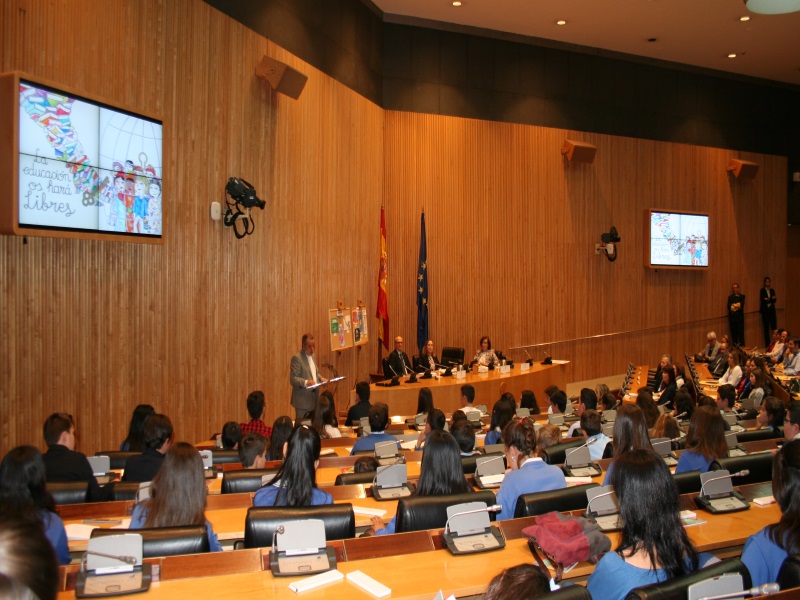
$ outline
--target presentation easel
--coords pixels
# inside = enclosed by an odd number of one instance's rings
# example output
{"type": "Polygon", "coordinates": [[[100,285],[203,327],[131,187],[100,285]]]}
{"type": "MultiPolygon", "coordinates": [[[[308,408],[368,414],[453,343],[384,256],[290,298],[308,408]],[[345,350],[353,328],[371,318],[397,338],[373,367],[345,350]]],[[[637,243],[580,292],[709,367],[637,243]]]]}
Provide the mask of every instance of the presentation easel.
{"type": "Polygon", "coordinates": [[[353,327],[352,316],[350,308],[344,307],[342,303],[338,302],[337,308],[328,310],[328,318],[331,349],[332,352],[338,352],[353,347],[354,343],[353,338],[353,327]]]}

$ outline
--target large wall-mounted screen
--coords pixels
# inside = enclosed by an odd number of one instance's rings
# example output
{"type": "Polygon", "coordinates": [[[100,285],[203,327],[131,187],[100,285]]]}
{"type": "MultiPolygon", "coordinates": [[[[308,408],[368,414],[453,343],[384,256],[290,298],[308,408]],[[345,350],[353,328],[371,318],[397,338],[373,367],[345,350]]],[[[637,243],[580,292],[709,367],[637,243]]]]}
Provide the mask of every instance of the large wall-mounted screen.
{"type": "Polygon", "coordinates": [[[678,212],[651,209],[646,212],[646,248],[648,252],[646,263],[648,267],[685,268],[690,269],[697,268],[701,269],[709,267],[709,216],[705,214],[678,212]]]}

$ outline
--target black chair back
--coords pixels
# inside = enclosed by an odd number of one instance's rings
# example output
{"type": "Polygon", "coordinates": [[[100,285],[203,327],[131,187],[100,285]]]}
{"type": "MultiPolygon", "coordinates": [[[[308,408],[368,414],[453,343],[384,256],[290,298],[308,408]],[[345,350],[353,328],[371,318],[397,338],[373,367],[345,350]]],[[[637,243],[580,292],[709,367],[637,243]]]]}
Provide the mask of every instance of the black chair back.
{"type": "MultiPolygon", "coordinates": [[[[396,515],[396,533],[407,532],[439,528],[443,528],[447,521],[447,508],[453,505],[471,502],[485,502],[487,506],[495,505],[496,501],[493,491],[482,491],[475,493],[468,493],[444,496],[428,496],[403,498],[399,500],[396,515]]],[[[490,518],[494,521],[494,513],[490,513],[490,518]]]]}
{"type": "Polygon", "coordinates": [[[751,587],[751,578],[746,566],[737,558],[724,560],[703,569],[698,570],[691,574],[654,584],[633,589],[626,595],[626,600],[686,600],[689,586],[707,579],[729,573],[741,573],[745,590],[751,587]]]}
{"type": "Polygon", "coordinates": [[[112,500],[117,501],[128,501],[135,500],[140,487],[140,482],[123,482],[119,481],[110,484],[112,491],[112,500]]]}
{"type": "Polygon", "coordinates": [[[559,465],[565,463],[566,453],[567,449],[575,448],[584,444],[586,441],[580,438],[572,441],[554,445],[541,450],[540,455],[546,464],[559,465]]]}
{"type": "Polygon", "coordinates": [[[800,556],[788,556],[782,564],[777,576],[777,582],[782,590],[800,587],[800,556]]]}
{"type": "Polygon", "coordinates": [[[376,476],[376,471],[367,471],[369,472],[353,473],[343,473],[336,476],[335,483],[336,486],[344,485],[365,484],[372,484],[376,476]]]}
{"type": "Polygon", "coordinates": [[[540,492],[520,495],[517,500],[514,517],[526,517],[542,515],[554,511],[560,512],[585,509],[588,503],[586,491],[592,488],[599,487],[597,483],[564,488],[563,489],[540,492]]]}
{"type": "Polygon", "coordinates": [[[240,460],[238,450],[219,449],[215,448],[211,450],[212,454],[212,465],[223,464],[233,464],[240,463],[240,460]]]}
{"type": "Polygon", "coordinates": [[[782,437],[782,432],[778,430],[773,431],[766,429],[762,429],[758,430],[749,430],[742,432],[736,434],[737,441],[740,443],[770,439],[782,437]]]}
{"type": "Polygon", "coordinates": [[[746,476],[734,478],[732,481],[733,485],[744,485],[771,481],[772,477],[773,453],[760,453],[737,457],[720,458],[711,463],[710,470],[727,469],[732,475],[746,469],[750,473],[746,476]]]}
{"type": "Polygon", "coordinates": [[[697,493],[701,490],[700,471],[690,471],[672,475],[678,488],[678,494],[684,494],[697,493]]]}
{"type": "Polygon", "coordinates": [[[273,536],[278,526],[288,521],[311,519],[319,519],[324,522],[326,541],[351,538],[355,537],[355,518],[352,504],[345,503],[341,504],[301,507],[251,507],[248,511],[245,524],[244,548],[271,547],[273,542],[273,536]]]}
{"type": "Polygon", "coordinates": [[[576,585],[566,585],[555,591],[553,591],[546,595],[547,600],[592,600],[592,598],[586,587],[583,585],[574,584],[576,585]]]}
{"type": "Polygon", "coordinates": [[[143,539],[143,558],[159,557],[190,554],[205,553],[210,551],[207,529],[205,525],[191,526],[134,529],[121,530],[117,529],[93,529],[91,538],[128,533],[141,534],[143,539]]]}
{"type": "Polygon", "coordinates": [[[100,451],[95,454],[95,456],[108,456],[110,459],[110,469],[124,469],[126,461],[129,457],[141,454],[140,452],[118,451],[100,451]]]}
{"type": "Polygon", "coordinates": [[[46,485],[47,490],[52,496],[56,505],[60,505],[86,503],[88,500],[88,482],[63,482],[57,483],[49,481],[46,485]]]}
{"type": "Polygon", "coordinates": [[[454,364],[464,364],[465,349],[457,347],[443,347],[440,359],[442,365],[447,366],[454,364]]]}
{"type": "Polygon", "coordinates": [[[269,482],[277,473],[277,469],[242,469],[244,470],[226,471],[223,473],[223,477],[221,489],[221,494],[242,493],[249,493],[254,492],[262,486],[263,477],[267,476],[269,482]]]}

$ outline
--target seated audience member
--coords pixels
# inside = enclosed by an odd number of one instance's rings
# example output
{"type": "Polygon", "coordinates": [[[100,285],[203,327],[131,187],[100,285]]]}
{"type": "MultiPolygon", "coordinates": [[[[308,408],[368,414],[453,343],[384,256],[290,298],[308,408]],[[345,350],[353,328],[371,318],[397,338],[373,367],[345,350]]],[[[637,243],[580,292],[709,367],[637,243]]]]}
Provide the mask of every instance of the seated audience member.
{"type": "Polygon", "coordinates": [[[266,425],[262,419],[264,414],[265,400],[263,391],[252,391],[248,396],[246,402],[248,412],[251,418],[247,423],[242,423],[241,427],[242,435],[253,431],[266,438],[271,437],[272,433],[271,429],[266,425]]]}
{"type": "Polygon", "coordinates": [[[239,442],[238,449],[239,458],[242,465],[245,469],[263,469],[266,463],[267,441],[263,436],[253,432],[244,435],[239,442]]]}
{"type": "Polygon", "coordinates": [[[675,378],[675,372],[673,367],[669,366],[668,368],[664,368],[661,373],[662,378],[658,393],[654,395],[654,400],[657,400],[658,404],[672,410],[673,406],[674,396],[678,389],[675,378]]]}
{"type": "Polygon", "coordinates": [[[493,408],[490,425],[490,430],[486,435],[484,441],[485,446],[496,444],[503,442],[502,433],[505,427],[515,416],[514,410],[507,400],[501,399],[495,403],[493,408]]]}
{"type": "Polygon", "coordinates": [[[457,410],[451,415],[450,426],[451,431],[458,422],[463,421],[468,421],[466,414],[461,410],[457,410]]]}
{"type": "Polygon", "coordinates": [[[689,428],[686,438],[686,448],[679,458],[675,473],[680,473],[692,471],[708,472],[711,463],[716,459],[728,457],[728,448],[724,436],[724,421],[718,410],[704,406],[695,411],[690,422],[689,428]]]}
{"type": "Polygon", "coordinates": [[[43,427],[43,435],[49,449],[43,455],[46,472],[46,481],[55,483],[88,481],[88,501],[93,502],[104,501],[110,499],[110,488],[101,488],[94,476],[92,468],[84,454],[75,451],[76,437],[76,427],[72,416],[66,413],[54,413],[47,418],[43,427]]]}
{"type": "Polygon", "coordinates": [[[358,458],[355,462],[353,466],[353,473],[373,472],[377,471],[377,470],[380,465],[378,461],[375,457],[371,456],[363,456],[358,458]]]}
{"type": "Polygon", "coordinates": [[[222,449],[231,450],[236,449],[239,442],[242,436],[242,433],[240,424],[234,421],[230,421],[225,423],[219,438],[219,443],[222,449]]]}
{"type": "MultiPolygon", "coordinates": [[[[580,392],[580,398],[577,406],[575,412],[578,417],[582,416],[586,410],[597,410],[597,396],[595,392],[588,388],[582,388],[580,392]]],[[[577,435],[581,435],[581,425],[580,420],[571,425],[569,429],[566,437],[572,437],[577,435]]]]}
{"type": "Polygon", "coordinates": [[[319,458],[321,447],[321,438],[314,429],[305,425],[296,425],[293,430],[288,442],[284,444],[285,459],[275,477],[257,491],[253,499],[253,506],[282,506],[297,507],[333,504],[332,495],[316,487],[316,470],[319,465],[319,458]]]}
{"type": "Polygon", "coordinates": [[[483,336],[480,340],[480,349],[475,354],[472,363],[481,366],[495,365],[496,366],[500,364],[500,361],[495,352],[491,347],[491,342],[488,336],[483,336]]]}
{"type": "Polygon", "coordinates": [[[531,390],[523,390],[521,393],[520,408],[527,408],[530,412],[531,416],[532,415],[540,414],[540,409],[537,402],[534,392],[531,390]]]}
{"type": "Polygon", "coordinates": [[[502,394],[500,399],[508,402],[511,406],[513,411],[516,413],[517,406],[517,402],[513,394],[509,392],[506,392],[502,394]]]}
{"type": "Polygon", "coordinates": [[[753,361],[754,369],[759,369],[764,376],[764,397],[769,396],[774,396],[772,385],[769,376],[770,370],[763,356],[757,356],[752,359],[753,361]]]}
{"type": "MultiPolygon", "coordinates": [[[[733,386],[728,384],[726,384],[719,387],[717,391],[717,396],[716,405],[720,413],[720,414],[733,413],[736,392],[733,386]]],[[[723,424],[725,431],[730,431],[730,424],[725,420],[723,424]]]]}
{"type": "Polygon", "coordinates": [[[661,438],[678,439],[683,435],[677,420],[673,416],[668,413],[664,413],[659,416],[652,430],[652,438],[661,438]]]}
{"type": "Polygon", "coordinates": [[[40,524],[57,557],[60,564],[69,564],[71,560],[64,523],[57,514],[55,504],[45,485],[45,467],[41,452],[32,446],[18,446],[7,453],[0,465],[0,513],[21,520],[29,520],[40,524]]]}
{"type": "Polygon", "coordinates": [[[738,385],[743,375],[742,369],[740,365],[740,356],[737,350],[733,349],[728,354],[728,358],[727,369],[719,380],[719,384],[729,384],[735,387],[738,385]]]}
{"type": "MultiPolygon", "coordinates": [[[[470,492],[472,489],[464,476],[460,456],[460,449],[454,438],[449,433],[442,431],[433,431],[429,437],[424,449],[420,469],[420,475],[414,496],[443,496],[470,492]]],[[[396,522],[394,517],[386,526],[381,518],[372,516],[372,533],[379,535],[395,533],[396,522]]]]}
{"type": "Polygon", "coordinates": [[[582,415],[580,421],[584,439],[587,440],[590,457],[592,461],[610,457],[613,447],[609,446],[610,438],[603,434],[603,426],[600,413],[594,410],[587,410],[582,415]]]}
{"type": "Polygon", "coordinates": [[[773,459],[772,494],[781,511],[781,517],[778,523],[766,526],[757,533],[749,537],[744,547],[741,559],[747,567],[751,577],[753,586],[760,586],[766,583],[775,582],[783,563],[787,557],[800,554],[800,441],[792,441],[783,445],[773,459]]]}
{"type": "Polygon", "coordinates": [[[654,425],[660,414],[661,414],[648,388],[641,388],[637,394],[636,404],[643,412],[648,429],[651,429],[654,425]]]}
{"type": "Polygon", "coordinates": [[[504,570],[492,579],[483,600],[532,600],[543,597],[550,593],[550,575],[537,566],[529,564],[521,564],[504,570]]]}
{"type": "Polygon", "coordinates": [[[461,456],[471,456],[477,452],[475,448],[476,439],[474,427],[465,419],[456,423],[451,427],[450,432],[453,437],[459,445],[461,456]]]}
{"type": "Polygon", "coordinates": [[[596,385],[595,391],[597,399],[598,399],[598,403],[603,404],[605,395],[611,393],[607,385],[602,383],[596,385]]]}
{"type": "Polygon", "coordinates": [[[542,450],[563,442],[559,426],[551,424],[545,424],[538,430],[537,437],[537,455],[541,456],[542,450]]]}
{"type": "Polygon", "coordinates": [[[420,433],[416,445],[416,449],[419,450],[423,448],[426,442],[426,440],[432,431],[444,431],[447,422],[444,413],[438,409],[433,408],[427,413],[426,424],[424,428],[420,433]]]}
{"type": "Polygon", "coordinates": [[[336,418],[332,395],[328,390],[319,395],[312,419],[312,426],[319,434],[321,438],[326,439],[341,438],[341,433],[338,427],[338,422],[336,418]]]}
{"type": "Polygon", "coordinates": [[[710,374],[717,379],[721,377],[725,372],[728,366],[728,351],[726,342],[720,341],[720,350],[715,358],[709,362],[708,367],[710,374]]]}
{"type": "Polygon", "coordinates": [[[785,416],[783,428],[784,436],[784,440],[787,441],[800,440],[800,401],[790,401],[789,405],[785,412],[785,416]]]}
{"type": "Polygon", "coordinates": [[[716,399],[710,396],[703,394],[702,393],[698,399],[697,408],[704,406],[716,407],[717,403],[716,399]]]}
{"type": "Polygon", "coordinates": [[[712,331],[707,334],[707,344],[695,357],[695,361],[708,363],[715,359],[720,350],[720,345],[717,341],[716,333],[712,331]]]}
{"type": "Polygon", "coordinates": [[[5,589],[11,588],[19,596],[3,595],[2,598],[13,598],[39,600],[56,600],[60,586],[59,568],[57,558],[51,545],[45,535],[39,522],[28,519],[18,519],[12,514],[8,514],[3,511],[0,515],[0,575],[10,580],[5,589]]]}
{"type": "Polygon", "coordinates": [[[368,416],[371,432],[367,436],[359,438],[354,445],[350,455],[353,455],[358,452],[369,451],[374,451],[376,443],[393,441],[397,442],[397,438],[386,433],[385,430],[389,422],[388,406],[383,403],[377,403],[370,407],[368,416]]]}
{"type": "Polygon", "coordinates": [[[800,338],[794,337],[787,340],[786,348],[782,365],[784,375],[794,376],[800,374],[800,338]]]}
{"type": "Polygon", "coordinates": [[[672,358],[670,354],[664,354],[661,358],[655,374],[654,381],[655,386],[654,391],[658,393],[665,389],[663,382],[663,372],[666,370],[673,371],[674,375],[674,370],[672,358]]]}
{"type": "Polygon", "coordinates": [[[418,401],[416,414],[419,415],[423,414],[427,415],[434,407],[432,392],[429,387],[421,387],[418,393],[418,401]]]}
{"type": "Polygon", "coordinates": [[[672,414],[676,419],[689,421],[695,409],[695,404],[686,388],[677,391],[674,400],[675,408],[672,412],[672,414]]]}
{"type": "Polygon", "coordinates": [[[566,410],[566,406],[568,401],[568,397],[564,391],[559,389],[549,398],[548,414],[564,414],[566,410]]]}
{"type": "Polygon", "coordinates": [[[601,397],[599,399],[602,405],[602,410],[615,410],[619,403],[613,393],[607,392],[601,397]]]}
{"type": "Polygon", "coordinates": [[[440,363],[439,359],[435,354],[434,344],[432,340],[428,339],[421,351],[419,357],[415,357],[414,360],[415,371],[422,373],[429,371],[435,371],[440,363]]]}
{"type": "Polygon", "coordinates": [[[128,436],[120,445],[119,450],[125,452],[142,452],[144,449],[143,443],[144,437],[144,421],[151,415],[155,413],[154,408],[148,404],[139,404],[135,408],[130,422],[128,436]]]}
{"type": "Polygon", "coordinates": [[[766,392],[765,387],[765,377],[763,372],[759,368],[754,368],[750,374],[751,390],[748,398],[753,401],[753,406],[756,408],[760,407],[766,392]]]}
{"type": "Polygon", "coordinates": [[[470,412],[476,412],[480,413],[479,409],[474,407],[473,404],[475,397],[475,388],[470,384],[461,385],[461,409],[466,415],[470,412]]]}
{"type": "Polygon", "coordinates": [[[766,360],[771,364],[776,364],[782,361],[786,342],[788,337],[788,333],[786,329],[776,329],[776,339],[766,354],[766,360]]]}
{"type": "Polygon", "coordinates": [[[266,458],[269,461],[278,461],[283,460],[284,456],[283,447],[288,440],[293,430],[293,422],[291,418],[287,416],[281,416],[276,419],[272,427],[272,433],[266,458]]]}
{"type": "Polygon", "coordinates": [[[786,412],[782,401],[777,398],[771,396],[764,399],[760,406],[759,412],[757,418],[757,425],[759,429],[766,429],[772,431],[776,431],[783,426],[786,412]]]}
{"type": "Polygon", "coordinates": [[[617,460],[624,454],[636,450],[653,450],[650,440],[643,411],[633,403],[624,403],[618,408],[613,430],[613,451],[612,462],[608,465],[602,485],[609,485],[617,460]]]}
{"type": "Polygon", "coordinates": [[[199,453],[192,445],[180,441],[169,448],[161,466],[154,478],[150,487],[150,499],[136,505],[131,516],[130,529],[205,525],[208,536],[210,551],[215,552],[223,551],[211,524],[205,519],[206,495],[207,491],[203,469],[203,463],[199,453]]]}
{"type": "Polygon", "coordinates": [[[144,436],[145,448],[142,454],[132,456],[126,460],[122,481],[145,482],[153,480],[161,467],[164,457],[172,443],[173,429],[170,419],[165,415],[156,413],[148,418],[145,424],[144,436]]]}
{"type": "Polygon", "coordinates": [[[510,470],[505,476],[496,496],[498,504],[502,505],[502,510],[497,516],[497,520],[513,519],[518,496],[525,494],[566,488],[565,476],[559,467],[545,463],[542,459],[536,456],[536,434],[533,422],[529,419],[509,422],[503,432],[506,460],[510,470]]]}
{"type": "Polygon", "coordinates": [[[607,552],[598,563],[587,583],[587,588],[594,600],[622,600],[631,589],[688,574],[702,567],[713,558],[710,554],[698,554],[688,536],[680,518],[680,501],[677,487],[664,461],[653,450],[637,449],[623,453],[617,460],[611,481],[620,503],[620,516],[623,526],[618,547],[612,552],[607,552]]]}
{"type": "Polygon", "coordinates": [[[351,426],[359,426],[361,418],[367,418],[369,410],[371,405],[369,401],[371,391],[368,382],[361,381],[356,384],[355,392],[358,402],[348,410],[346,421],[346,425],[351,426]]]}
{"type": "Polygon", "coordinates": [[[686,379],[685,370],[684,366],[676,363],[674,366],[676,385],[678,389],[684,387],[686,383],[686,379]]]}

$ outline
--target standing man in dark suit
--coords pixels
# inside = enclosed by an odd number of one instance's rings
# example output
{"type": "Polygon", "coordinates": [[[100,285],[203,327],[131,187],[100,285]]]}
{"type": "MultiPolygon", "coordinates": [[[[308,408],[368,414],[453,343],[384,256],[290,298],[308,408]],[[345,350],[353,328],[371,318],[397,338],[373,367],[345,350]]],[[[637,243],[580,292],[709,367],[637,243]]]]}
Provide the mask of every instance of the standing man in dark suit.
{"type": "Polygon", "coordinates": [[[315,340],[313,334],[303,334],[302,339],[302,346],[301,351],[292,357],[290,371],[290,382],[292,386],[292,394],[291,403],[295,410],[297,420],[301,419],[316,406],[319,388],[308,390],[309,386],[327,381],[320,374],[315,359],[315,340]]]}
{"type": "Polygon", "coordinates": [[[740,294],[738,282],[732,285],[732,293],[728,298],[727,302],[729,323],[732,342],[741,346],[745,345],[744,332],[744,319],[745,295],[740,294]]]}
{"type": "Polygon", "coordinates": [[[772,333],[777,327],[776,306],[776,295],[775,291],[771,286],[771,277],[765,277],[763,286],[760,292],[760,306],[759,311],[761,315],[765,334],[765,348],[769,346],[771,341],[772,333]]]}
{"type": "Polygon", "coordinates": [[[408,356],[403,350],[403,339],[401,336],[397,336],[394,340],[394,350],[388,355],[388,363],[390,368],[390,372],[385,374],[388,377],[401,376],[412,371],[412,364],[408,356]]]}

